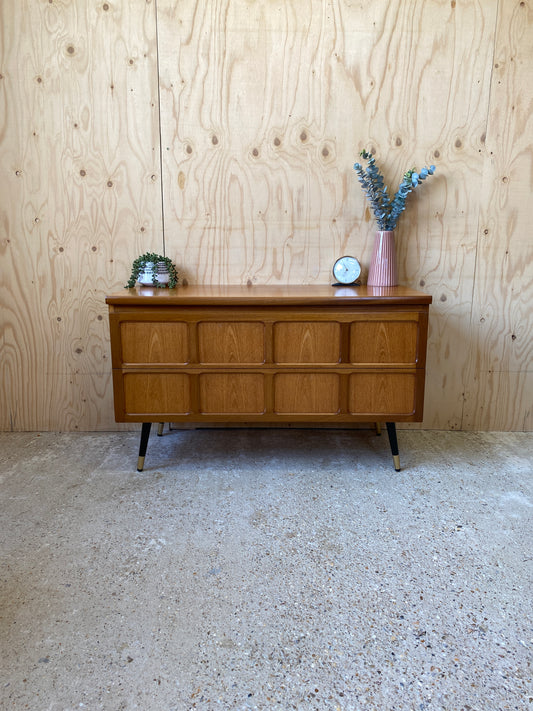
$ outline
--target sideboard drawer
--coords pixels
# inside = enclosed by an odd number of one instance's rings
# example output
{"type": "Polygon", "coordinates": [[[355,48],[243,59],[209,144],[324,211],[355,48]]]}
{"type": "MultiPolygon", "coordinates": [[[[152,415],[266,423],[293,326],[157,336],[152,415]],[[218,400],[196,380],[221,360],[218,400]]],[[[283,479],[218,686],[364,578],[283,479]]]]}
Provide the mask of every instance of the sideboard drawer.
{"type": "Polygon", "coordinates": [[[264,375],[255,373],[201,373],[199,377],[199,414],[204,415],[260,415],[265,412],[264,375]]]}
{"type": "Polygon", "coordinates": [[[350,330],[350,352],[349,359],[352,364],[406,365],[415,367],[419,361],[419,335],[420,323],[417,314],[399,316],[395,318],[391,316],[370,319],[362,318],[351,323],[350,330]]]}
{"type": "Polygon", "coordinates": [[[191,409],[190,376],[183,373],[150,373],[129,372],[122,374],[122,382],[124,402],[124,414],[129,415],[154,414],[162,412],[168,412],[177,415],[188,415],[191,409]]]}
{"type": "Polygon", "coordinates": [[[150,364],[154,365],[169,364],[186,364],[189,359],[188,336],[188,328],[186,322],[173,321],[169,322],[133,321],[124,320],[120,324],[120,335],[122,347],[122,363],[127,364],[150,364]]]}
{"type": "Polygon", "coordinates": [[[264,327],[263,322],[247,322],[235,321],[233,322],[201,322],[197,324],[198,352],[199,362],[203,364],[223,364],[256,365],[264,363],[265,358],[264,327]]]}
{"type": "Polygon", "coordinates": [[[335,373],[279,373],[274,376],[274,413],[288,415],[335,415],[340,411],[339,402],[340,387],[339,382],[339,375],[335,373]]]}
{"type": "Polygon", "coordinates": [[[410,373],[385,373],[363,372],[361,373],[352,373],[349,378],[348,407],[350,414],[357,415],[391,415],[406,417],[412,416],[416,413],[417,398],[423,397],[423,380],[421,391],[416,372],[410,373]]]}
{"type": "Polygon", "coordinates": [[[316,321],[312,322],[276,322],[273,326],[273,344],[274,362],[278,364],[299,364],[310,363],[330,365],[339,363],[341,355],[341,331],[339,322],[316,321]]]}

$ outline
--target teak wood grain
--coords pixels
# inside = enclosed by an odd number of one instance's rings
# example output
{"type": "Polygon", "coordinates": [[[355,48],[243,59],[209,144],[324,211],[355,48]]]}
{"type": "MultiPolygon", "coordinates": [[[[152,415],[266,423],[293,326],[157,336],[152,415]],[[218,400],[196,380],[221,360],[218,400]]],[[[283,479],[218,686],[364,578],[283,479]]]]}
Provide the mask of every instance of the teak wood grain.
{"type": "Polygon", "coordinates": [[[344,422],[381,420],[390,421],[421,421],[423,413],[426,351],[430,296],[400,286],[388,289],[313,287],[189,287],[163,292],[149,288],[133,289],[108,297],[112,349],[115,415],[118,422],[151,421],[238,423],[344,422]]]}

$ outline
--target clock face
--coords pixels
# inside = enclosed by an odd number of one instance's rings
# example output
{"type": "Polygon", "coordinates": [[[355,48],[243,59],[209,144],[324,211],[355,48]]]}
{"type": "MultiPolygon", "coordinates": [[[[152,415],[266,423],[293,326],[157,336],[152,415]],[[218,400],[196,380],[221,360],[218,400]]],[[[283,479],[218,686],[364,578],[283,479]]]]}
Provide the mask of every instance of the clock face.
{"type": "Polygon", "coordinates": [[[343,256],[336,261],[333,268],[333,274],[338,283],[343,284],[351,284],[358,280],[361,273],[361,266],[356,258],[349,256],[343,256]]]}

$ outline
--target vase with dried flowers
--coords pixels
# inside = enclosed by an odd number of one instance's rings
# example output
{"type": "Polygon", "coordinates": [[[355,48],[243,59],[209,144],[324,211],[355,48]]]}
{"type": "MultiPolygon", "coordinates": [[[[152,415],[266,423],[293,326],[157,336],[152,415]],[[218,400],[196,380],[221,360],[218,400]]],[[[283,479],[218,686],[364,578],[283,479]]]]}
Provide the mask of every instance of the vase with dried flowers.
{"type": "Polygon", "coordinates": [[[405,210],[407,197],[415,188],[436,170],[435,166],[425,167],[418,172],[415,167],[405,172],[395,195],[391,198],[388,193],[388,188],[385,184],[383,175],[378,168],[372,153],[362,150],[360,155],[367,163],[366,169],[357,161],[354,166],[359,181],[372,207],[379,228],[376,233],[373,252],[367,282],[369,286],[394,286],[398,284],[398,277],[394,233],[401,213],[405,210]]]}

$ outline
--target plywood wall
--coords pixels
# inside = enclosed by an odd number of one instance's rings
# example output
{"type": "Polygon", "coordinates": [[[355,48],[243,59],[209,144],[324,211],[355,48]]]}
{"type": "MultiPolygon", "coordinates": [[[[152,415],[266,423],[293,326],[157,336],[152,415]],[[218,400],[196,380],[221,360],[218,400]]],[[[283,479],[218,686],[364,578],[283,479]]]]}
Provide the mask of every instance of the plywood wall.
{"type": "Polygon", "coordinates": [[[375,224],[352,168],[361,148],[373,149],[392,189],[408,166],[436,163],[438,173],[415,193],[396,235],[402,282],[432,293],[425,428],[532,430],[533,253],[528,229],[533,217],[532,121],[533,11],[531,0],[427,0],[356,2],[349,0],[65,0],[7,0],[0,6],[0,170],[1,429],[104,429],[114,427],[104,294],[122,287],[134,257],[148,249],[165,250],[190,283],[329,283],[333,259],[348,252],[368,266],[375,224]]]}
{"type": "Polygon", "coordinates": [[[144,0],[122,2],[87,2],[4,0],[0,5],[0,154],[0,237],[2,326],[1,345],[1,428],[23,430],[46,429],[79,430],[114,427],[107,317],[104,296],[109,289],[118,290],[125,281],[132,254],[162,246],[155,7],[144,0]]]}

